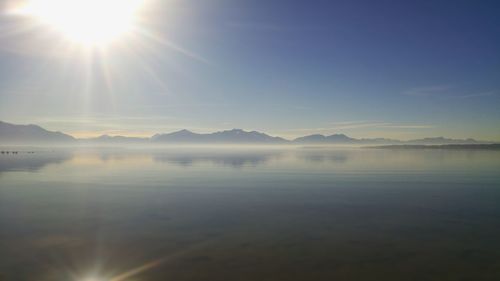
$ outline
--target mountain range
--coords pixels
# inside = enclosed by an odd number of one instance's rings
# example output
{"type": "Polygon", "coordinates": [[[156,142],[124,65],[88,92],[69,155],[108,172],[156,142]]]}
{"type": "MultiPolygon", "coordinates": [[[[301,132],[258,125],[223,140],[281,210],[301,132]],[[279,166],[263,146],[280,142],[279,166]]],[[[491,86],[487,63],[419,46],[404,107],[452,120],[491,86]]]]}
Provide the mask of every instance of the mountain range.
{"type": "Polygon", "coordinates": [[[157,143],[167,142],[168,143],[226,143],[249,144],[261,143],[270,144],[283,144],[289,141],[279,137],[273,137],[266,134],[255,131],[250,132],[239,129],[230,130],[206,134],[200,134],[185,130],[180,131],[167,134],[158,134],[152,137],[150,141],[157,143]]]}
{"type": "Polygon", "coordinates": [[[163,134],[157,134],[149,138],[145,138],[118,136],[112,136],[104,135],[96,138],[78,139],[66,134],[59,132],[48,131],[37,125],[16,125],[0,121],[0,143],[5,144],[108,144],[144,144],[148,143],[159,144],[285,144],[318,145],[338,144],[347,145],[392,144],[438,145],[447,144],[477,144],[494,143],[472,139],[453,139],[441,137],[427,138],[404,141],[384,138],[358,139],[349,137],[343,134],[335,134],[327,136],[318,134],[310,135],[290,140],[255,131],[246,131],[239,129],[235,129],[204,134],[196,133],[186,130],[181,130],[176,132],[163,134]]]}

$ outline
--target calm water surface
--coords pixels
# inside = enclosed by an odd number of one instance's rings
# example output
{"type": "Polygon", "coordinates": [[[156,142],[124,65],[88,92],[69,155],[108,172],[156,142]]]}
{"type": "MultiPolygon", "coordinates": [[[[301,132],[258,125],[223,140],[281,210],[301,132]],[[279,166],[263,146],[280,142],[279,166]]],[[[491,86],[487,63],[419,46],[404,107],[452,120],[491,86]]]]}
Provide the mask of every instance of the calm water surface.
{"type": "Polygon", "coordinates": [[[165,280],[187,281],[196,280],[222,281],[231,280],[287,281],[300,280],[461,280],[500,280],[500,151],[337,149],[228,149],[174,148],[150,150],[140,149],[36,149],[34,154],[0,155],[0,280],[72,281],[165,280]]]}

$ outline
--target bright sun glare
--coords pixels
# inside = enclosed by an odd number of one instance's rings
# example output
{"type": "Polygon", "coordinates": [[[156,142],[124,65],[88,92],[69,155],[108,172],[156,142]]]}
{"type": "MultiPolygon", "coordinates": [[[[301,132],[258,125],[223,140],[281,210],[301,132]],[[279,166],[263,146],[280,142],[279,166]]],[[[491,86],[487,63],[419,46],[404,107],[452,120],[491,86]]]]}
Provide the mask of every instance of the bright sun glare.
{"type": "Polygon", "coordinates": [[[131,31],[137,19],[137,13],[143,1],[141,0],[28,0],[15,10],[17,13],[29,16],[42,23],[56,30],[73,42],[87,46],[100,46],[105,45],[117,39],[131,31]]]}

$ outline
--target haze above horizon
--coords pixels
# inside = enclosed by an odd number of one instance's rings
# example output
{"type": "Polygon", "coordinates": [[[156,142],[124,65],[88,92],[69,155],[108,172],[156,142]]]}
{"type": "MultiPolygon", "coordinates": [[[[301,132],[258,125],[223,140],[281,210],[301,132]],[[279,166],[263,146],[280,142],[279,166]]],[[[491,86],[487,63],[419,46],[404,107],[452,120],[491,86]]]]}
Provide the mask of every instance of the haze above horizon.
{"type": "Polygon", "coordinates": [[[344,134],[356,138],[389,138],[406,140],[438,136],[460,139],[473,138],[483,140],[500,141],[500,19],[498,15],[500,4],[496,1],[481,2],[441,0],[429,2],[415,1],[300,1],[296,0],[244,1],[210,0],[202,3],[192,0],[114,0],[92,1],[73,0],[74,7],[61,0],[0,0],[0,119],[19,124],[36,124],[53,131],[61,131],[76,137],[93,137],[105,134],[114,135],[145,136],[184,129],[205,133],[234,128],[263,132],[289,139],[312,134],[344,134]]]}

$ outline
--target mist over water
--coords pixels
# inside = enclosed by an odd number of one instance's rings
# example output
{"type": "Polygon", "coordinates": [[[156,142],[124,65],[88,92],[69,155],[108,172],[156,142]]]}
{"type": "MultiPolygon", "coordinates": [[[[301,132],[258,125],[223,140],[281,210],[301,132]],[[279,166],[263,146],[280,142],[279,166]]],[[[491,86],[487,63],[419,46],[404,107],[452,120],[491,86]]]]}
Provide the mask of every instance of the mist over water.
{"type": "Polygon", "coordinates": [[[500,272],[500,222],[500,151],[448,150],[387,150],[352,148],[192,148],[38,149],[34,153],[0,154],[0,280],[83,280],[91,277],[103,280],[382,280],[428,280],[495,280],[500,272]]]}

